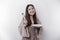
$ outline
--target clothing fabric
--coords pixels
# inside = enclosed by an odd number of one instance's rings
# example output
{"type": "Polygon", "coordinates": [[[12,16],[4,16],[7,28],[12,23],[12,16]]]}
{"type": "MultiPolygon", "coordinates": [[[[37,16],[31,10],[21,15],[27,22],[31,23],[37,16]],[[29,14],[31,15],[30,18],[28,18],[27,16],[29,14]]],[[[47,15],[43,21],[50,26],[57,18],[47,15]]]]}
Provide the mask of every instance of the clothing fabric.
{"type": "Polygon", "coordinates": [[[23,20],[22,20],[18,27],[18,29],[20,33],[21,36],[24,37],[29,37],[29,35],[30,37],[29,32],[27,27],[26,30],[23,24],[23,20]]]}
{"type": "MultiPolygon", "coordinates": [[[[37,37],[37,29],[30,26],[25,29],[23,25],[23,19],[20,24],[18,30],[19,28],[20,35],[23,37],[22,40],[39,40],[37,37]],[[26,30],[27,30],[27,31],[26,32],[26,30]]],[[[39,20],[37,18],[37,22],[41,24],[39,20]]]]}
{"type": "Polygon", "coordinates": [[[23,37],[22,40],[38,40],[37,36],[36,29],[32,27],[29,27],[30,37],[26,38],[28,37],[23,37]]]}

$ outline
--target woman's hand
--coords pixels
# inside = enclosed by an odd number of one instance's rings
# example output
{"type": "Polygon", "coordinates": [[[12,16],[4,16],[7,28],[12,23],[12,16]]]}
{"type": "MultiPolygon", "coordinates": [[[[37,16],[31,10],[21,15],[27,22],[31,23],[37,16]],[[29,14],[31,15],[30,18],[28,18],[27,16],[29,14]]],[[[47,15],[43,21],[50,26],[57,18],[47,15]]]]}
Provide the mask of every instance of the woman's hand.
{"type": "Polygon", "coordinates": [[[23,24],[25,28],[27,25],[27,21],[25,17],[23,19],[23,24]]]}

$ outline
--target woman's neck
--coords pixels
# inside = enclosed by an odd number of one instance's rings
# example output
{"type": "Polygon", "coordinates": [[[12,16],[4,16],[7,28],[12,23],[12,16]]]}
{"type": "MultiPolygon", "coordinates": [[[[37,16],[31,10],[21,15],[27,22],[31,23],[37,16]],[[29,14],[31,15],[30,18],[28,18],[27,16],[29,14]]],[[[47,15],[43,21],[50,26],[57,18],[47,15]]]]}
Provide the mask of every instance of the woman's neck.
{"type": "Polygon", "coordinates": [[[30,18],[33,18],[33,16],[30,16],[30,18]]]}
{"type": "Polygon", "coordinates": [[[34,20],[33,22],[33,16],[30,16],[31,21],[33,24],[34,20]]]}

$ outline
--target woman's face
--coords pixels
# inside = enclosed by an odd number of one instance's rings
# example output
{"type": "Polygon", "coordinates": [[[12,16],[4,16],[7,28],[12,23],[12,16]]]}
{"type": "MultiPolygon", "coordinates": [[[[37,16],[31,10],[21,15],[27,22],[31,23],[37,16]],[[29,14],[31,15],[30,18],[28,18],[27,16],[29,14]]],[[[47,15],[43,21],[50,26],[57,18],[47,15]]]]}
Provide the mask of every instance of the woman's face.
{"type": "Polygon", "coordinates": [[[28,7],[28,13],[31,15],[29,16],[33,16],[35,13],[35,9],[31,6],[28,7]]]}

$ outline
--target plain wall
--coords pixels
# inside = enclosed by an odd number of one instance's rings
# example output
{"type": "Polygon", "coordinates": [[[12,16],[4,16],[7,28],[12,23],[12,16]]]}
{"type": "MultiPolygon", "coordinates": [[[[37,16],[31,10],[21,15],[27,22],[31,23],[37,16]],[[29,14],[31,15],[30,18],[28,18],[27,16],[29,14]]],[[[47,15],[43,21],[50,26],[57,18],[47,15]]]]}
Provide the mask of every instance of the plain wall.
{"type": "Polygon", "coordinates": [[[21,21],[23,17],[24,16],[20,13],[25,13],[25,8],[27,4],[31,3],[35,6],[37,14],[37,16],[40,20],[43,26],[43,30],[41,35],[40,38],[42,40],[60,40],[59,36],[60,38],[60,30],[59,32],[60,28],[60,2],[59,4],[60,1],[58,0],[0,0],[0,40],[21,40],[21,37],[18,30],[18,26],[21,21]]]}

